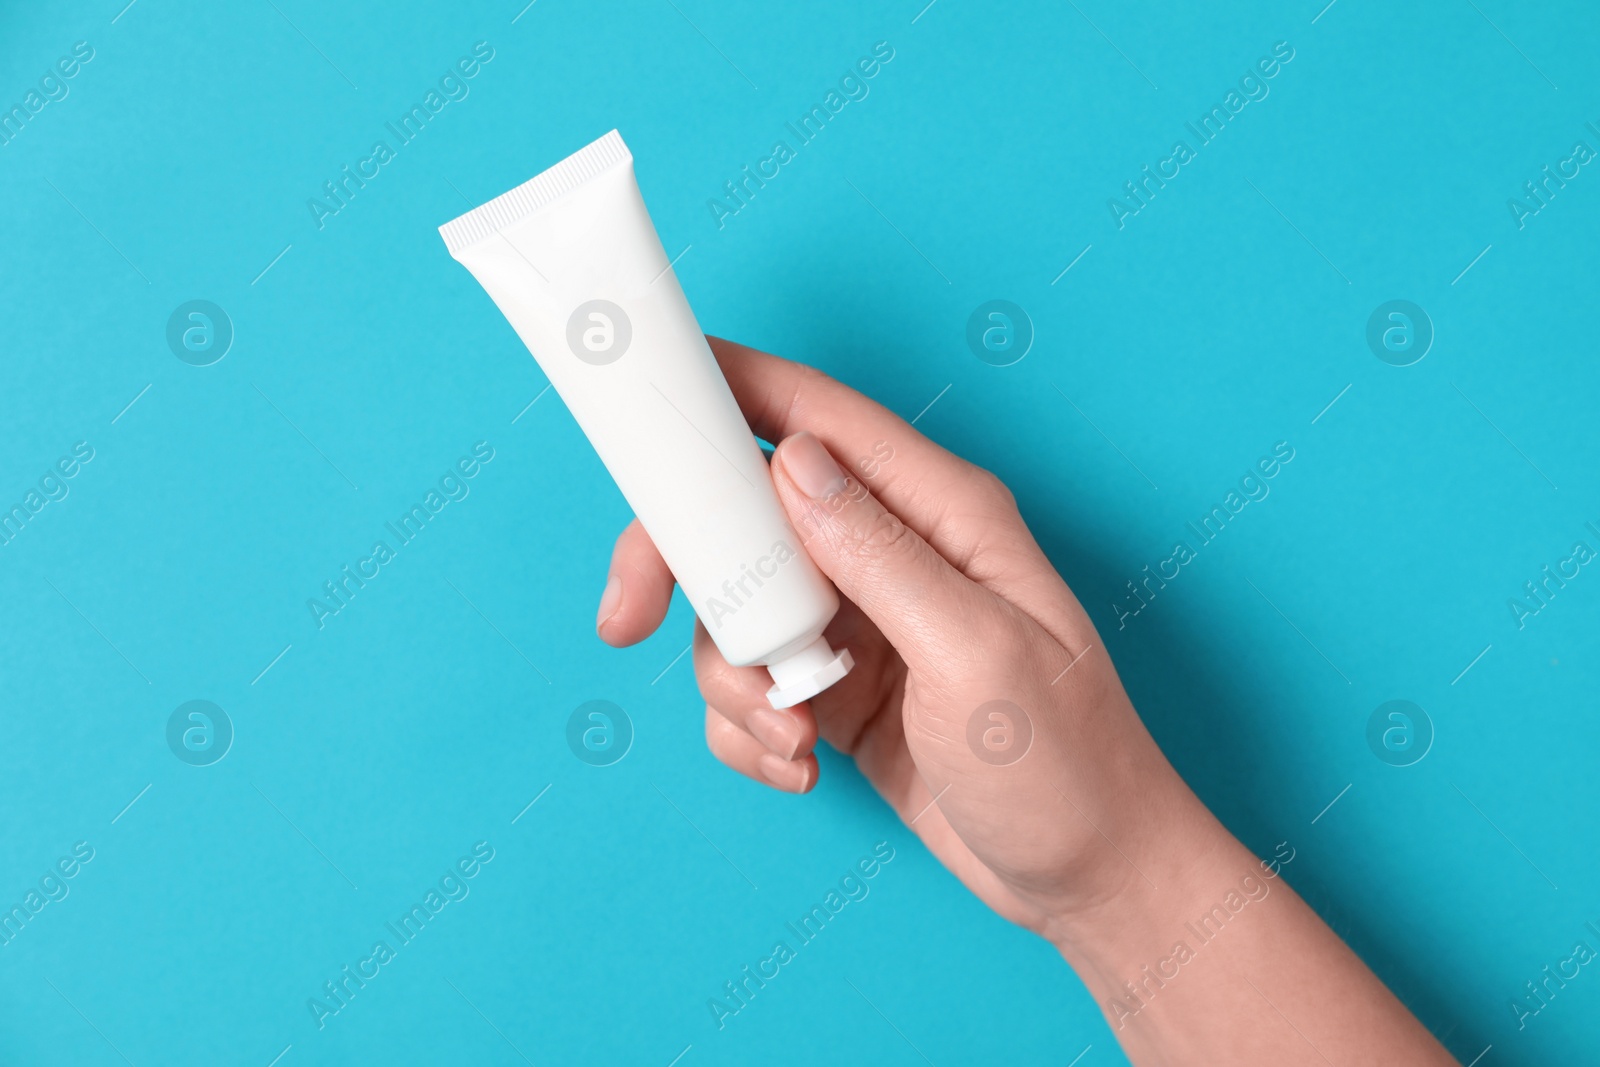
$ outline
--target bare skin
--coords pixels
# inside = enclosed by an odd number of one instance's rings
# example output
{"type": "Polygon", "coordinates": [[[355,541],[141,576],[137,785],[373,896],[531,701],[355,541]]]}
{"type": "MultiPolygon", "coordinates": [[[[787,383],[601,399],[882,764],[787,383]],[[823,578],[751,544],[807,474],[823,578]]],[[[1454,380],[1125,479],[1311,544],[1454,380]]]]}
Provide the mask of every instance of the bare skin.
{"type": "MultiPolygon", "coordinates": [[[[817,739],[850,756],[885,800],[951,872],[997,913],[1051,941],[1091,991],[1131,1061],[1140,1065],[1373,1064],[1448,1065],[1456,1062],[1285,882],[1281,864],[1294,854],[1289,843],[1263,863],[1232,836],[1179,777],[1140,721],[1086,613],[1030,535],[1006,486],[992,475],[938,447],[884,407],[811,368],[713,338],[713,350],[745,415],[758,436],[780,443],[771,467],[780,498],[811,556],[845,601],[826,636],[855,655],[855,671],[813,700],[778,712],[767,706],[765,669],[729,665],[697,622],[693,651],[710,751],[728,767],[779,790],[805,794],[818,782],[817,739]],[[1013,750],[968,742],[974,715],[983,737],[1014,743],[1031,727],[1031,743],[1013,750]]],[[[666,614],[675,580],[643,528],[635,521],[618,538],[596,628],[605,641],[620,648],[654,633],[666,614]]]]}

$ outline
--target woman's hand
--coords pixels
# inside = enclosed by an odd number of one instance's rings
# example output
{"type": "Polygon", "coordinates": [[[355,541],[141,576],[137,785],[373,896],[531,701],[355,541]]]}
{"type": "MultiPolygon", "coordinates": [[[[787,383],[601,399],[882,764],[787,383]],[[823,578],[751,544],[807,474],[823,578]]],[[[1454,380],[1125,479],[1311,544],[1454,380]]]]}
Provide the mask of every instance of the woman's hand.
{"type": "MultiPolygon", "coordinates": [[[[809,367],[715,340],[713,349],[746,416],[758,436],[780,442],[772,466],[777,491],[806,549],[846,601],[826,634],[833,647],[849,647],[857,665],[850,675],[809,702],[774,711],[764,698],[771,681],[763,667],[731,667],[697,622],[693,658],[706,709],[706,739],[716,758],[745,775],[789,792],[808,792],[819,776],[813,747],[819,737],[847,755],[944,864],[1001,915],[1050,937],[1055,916],[1090,909],[1142,877],[1116,849],[1133,847],[1138,827],[1157,822],[1188,795],[1138,719],[1088,618],[1028,532],[1007,489],[993,476],[937,446],[888,410],[809,367]]],[[[630,644],[652,633],[666,613],[674,579],[637,521],[618,540],[599,623],[600,636],[616,645],[630,644]]]]}
{"type": "MultiPolygon", "coordinates": [[[[1306,1038],[1263,1015],[1249,1038],[1225,1026],[1207,1043],[1204,1030],[1255,993],[1242,981],[1221,992],[1199,979],[1150,985],[1142,999],[1132,985],[1183,936],[1184,925],[1244,877],[1274,878],[1222,827],[1179,778],[1137,716],[1087,615],[1029,533],[1008,490],[996,477],[938,447],[889,410],[811,368],[713,338],[712,348],[750,426],[763,439],[779,442],[771,468],[779,496],[807,551],[845,599],[826,636],[855,656],[853,673],[812,700],[781,711],[767,705],[765,669],[730,666],[697,622],[693,655],[712,753],[736,771],[782,790],[803,794],[817,783],[816,739],[846,753],[932,853],[995,911],[1053,941],[1095,994],[1130,1054],[1149,1064],[1211,1048],[1234,1063],[1273,1062],[1306,1038]]],[[[1314,990],[1305,1011],[1325,1010],[1343,992],[1361,1013],[1390,1016],[1405,1062],[1451,1062],[1391,995],[1285,886],[1257,909],[1227,950],[1209,949],[1214,980],[1295,939],[1322,956],[1322,975],[1349,972],[1339,991],[1314,990]]],[[[618,539],[596,626],[602,639],[619,646],[639,641],[659,627],[667,610],[674,578],[642,527],[634,521],[618,539]]],[[[1327,1034],[1327,1045],[1358,1058],[1374,1030],[1327,1034]]]]}

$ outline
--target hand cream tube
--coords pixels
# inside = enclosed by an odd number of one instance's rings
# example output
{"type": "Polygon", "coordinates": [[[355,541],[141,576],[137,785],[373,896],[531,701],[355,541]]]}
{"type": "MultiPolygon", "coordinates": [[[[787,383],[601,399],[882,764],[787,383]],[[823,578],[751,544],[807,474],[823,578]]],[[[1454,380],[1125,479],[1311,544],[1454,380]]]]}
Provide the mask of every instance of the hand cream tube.
{"type": "Polygon", "coordinates": [[[843,677],[854,665],[848,649],[835,652],[821,635],[838,608],[837,593],[806,554],[777,497],[767,464],[724,379],[665,254],[636,184],[630,151],[614,130],[536,177],[439,228],[450,253],[471,272],[504,314],[563,399],[654,542],[724,657],[735,666],[765,665],[774,680],[767,699],[777,709],[808,699],[843,677]]]}

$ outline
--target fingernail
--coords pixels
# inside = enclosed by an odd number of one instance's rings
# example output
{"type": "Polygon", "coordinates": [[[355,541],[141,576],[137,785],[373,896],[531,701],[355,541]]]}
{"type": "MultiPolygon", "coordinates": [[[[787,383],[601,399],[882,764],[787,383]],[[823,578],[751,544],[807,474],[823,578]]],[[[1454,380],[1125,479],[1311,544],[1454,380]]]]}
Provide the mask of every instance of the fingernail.
{"type": "Polygon", "coordinates": [[[599,603],[596,621],[596,629],[601,628],[616,612],[620,604],[622,596],[622,585],[619,578],[614,574],[610,574],[599,603]]]}
{"type": "Polygon", "coordinates": [[[767,782],[776,788],[791,793],[802,793],[809,787],[811,780],[810,762],[801,763],[787,762],[770,753],[762,755],[758,763],[758,768],[767,782]]]}
{"type": "Polygon", "coordinates": [[[800,490],[813,500],[820,500],[843,491],[846,486],[845,474],[818,439],[808,431],[803,431],[789,438],[784,455],[784,467],[800,490]]]}
{"type": "Polygon", "coordinates": [[[746,724],[751,734],[784,761],[792,760],[796,754],[800,744],[801,736],[800,728],[791,716],[769,709],[758,709],[748,715],[746,724]]]}

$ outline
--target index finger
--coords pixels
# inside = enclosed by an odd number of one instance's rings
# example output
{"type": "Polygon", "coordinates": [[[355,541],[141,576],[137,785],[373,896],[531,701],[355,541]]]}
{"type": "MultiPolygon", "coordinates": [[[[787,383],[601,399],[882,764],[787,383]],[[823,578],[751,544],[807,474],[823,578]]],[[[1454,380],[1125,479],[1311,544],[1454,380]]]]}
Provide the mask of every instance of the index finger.
{"type": "Polygon", "coordinates": [[[890,410],[814,368],[715,337],[707,338],[746,420],[758,436],[774,444],[803,429],[814,434],[863,481],[867,481],[883,503],[938,548],[937,529],[949,506],[972,496],[986,472],[935,444],[890,410]],[[878,472],[890,475],[878,482],[878,472]]]}
{"type": "Polygon", "coordinates": [[[1067,648],[1082,644],[1075,634],[1087,621],[1060,606],[1076,602],[1023,523],[1010,492],[995,476],[934,443],[893,412],[814,368],[709,336],[711,348],[747,421],[758,436],[774,443],[807,429],[825,444],[831,454],[893,513],[966,578],[1018,606],[1067,648]]]}

